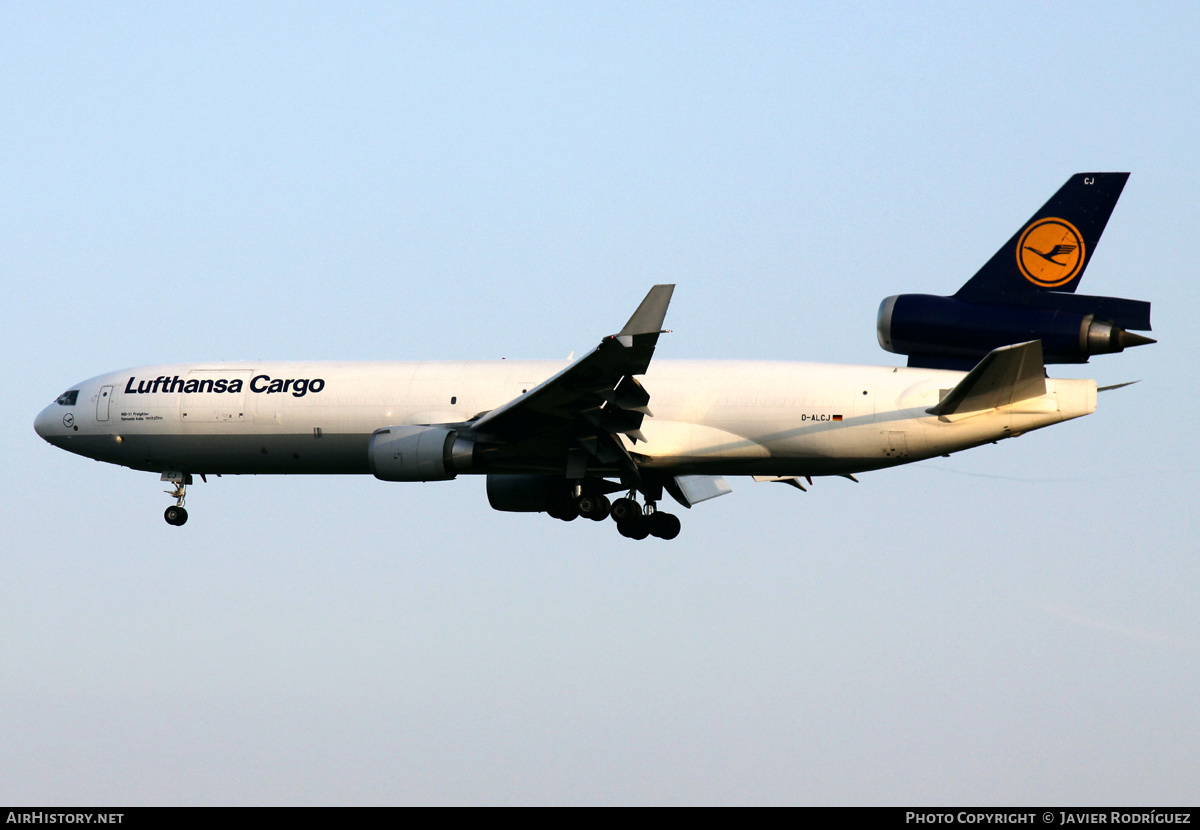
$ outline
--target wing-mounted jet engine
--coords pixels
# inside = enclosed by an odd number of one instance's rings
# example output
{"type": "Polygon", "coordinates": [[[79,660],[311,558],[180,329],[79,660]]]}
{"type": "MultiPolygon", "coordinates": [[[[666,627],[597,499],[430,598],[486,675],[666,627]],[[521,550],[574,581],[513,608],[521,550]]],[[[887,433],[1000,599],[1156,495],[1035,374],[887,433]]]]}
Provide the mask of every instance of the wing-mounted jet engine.
{"type": "Polygon", "coordinates": [[[1120,298],[1082,295],[1075,292],[1128,177],[1129,173],[1080,173],[1071,177],[1060,189],[953,297],[909,294],[888,297],[880,305],[877,330],[880,345],[889,352],[908,355],[908,367],[968,370],[995,348],[1041,339],[1045,363],[1086,363],[1092,355],[1120,352],[1127,348],[1157,341],[1129,330],[1150,330],[1150,303],[1120,298]]]}

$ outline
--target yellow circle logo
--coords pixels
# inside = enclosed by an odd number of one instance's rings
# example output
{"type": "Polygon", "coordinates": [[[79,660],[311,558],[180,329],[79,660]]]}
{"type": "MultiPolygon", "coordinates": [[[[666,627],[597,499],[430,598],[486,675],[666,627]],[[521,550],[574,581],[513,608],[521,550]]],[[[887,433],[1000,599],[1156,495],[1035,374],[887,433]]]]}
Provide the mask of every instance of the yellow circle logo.
{"type": "Polygon", "coordinates": [[[1056,287],[1067,283],[1077,276],[1082,269],[1085,257],[1085,246],[1081,235],[1075,226],[1063,219],[1050,217],[1038,220],[1028,226],[1019,238],[1016,253],[1018,267],[1027,280],[1041,287],[1056,287]]]}

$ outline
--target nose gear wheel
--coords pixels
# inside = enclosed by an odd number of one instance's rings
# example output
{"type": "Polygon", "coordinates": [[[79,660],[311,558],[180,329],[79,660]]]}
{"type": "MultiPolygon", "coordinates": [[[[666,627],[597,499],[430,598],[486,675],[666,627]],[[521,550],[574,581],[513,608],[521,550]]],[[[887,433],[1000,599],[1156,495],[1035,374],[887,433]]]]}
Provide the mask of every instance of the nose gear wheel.
{"type": "Polygon", "coordinates": [[[174,484],[174,489],[165,491],[170,496],[176,499],[176,504],[167,508],[164,513],[164,518],[167,523],[173,526],[180,526],[187,522],[188,514],[184,506],[186,498],[186,486],[192,483],[192,474],[169,471],[163,473],[161,480],[170,482],[174,484]]]}

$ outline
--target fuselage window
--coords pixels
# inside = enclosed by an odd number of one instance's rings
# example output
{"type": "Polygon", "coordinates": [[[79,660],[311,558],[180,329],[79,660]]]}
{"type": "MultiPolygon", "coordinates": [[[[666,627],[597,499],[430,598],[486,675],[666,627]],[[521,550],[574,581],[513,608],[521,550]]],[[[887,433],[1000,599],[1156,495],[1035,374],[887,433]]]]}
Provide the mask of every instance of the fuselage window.
{"type": "Polygon", "coordinates": [[[63,406],[73,406],[76,404],[79,390],[72,390],[62,394],[57,398],[56,403],[63,406]]]}

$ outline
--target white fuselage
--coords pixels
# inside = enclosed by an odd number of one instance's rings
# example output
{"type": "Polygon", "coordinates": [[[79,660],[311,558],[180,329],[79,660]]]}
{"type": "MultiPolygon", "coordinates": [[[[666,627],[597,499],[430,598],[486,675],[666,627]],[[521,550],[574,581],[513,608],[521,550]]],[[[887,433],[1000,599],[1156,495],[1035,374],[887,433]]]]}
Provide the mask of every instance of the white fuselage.
{"type": "MultiPolygon", "coordinates": [[[[78,383],[75,405],[51,404],[35,419],[36,432],[54,445],[92,458],[144,470],[201,473],[370,473],[366,449],[372,432],[386,426],[422,424],[460,424],[508,402],[565,367],[565,361],[502,361],[482,362],[278,362],[158,365],[115,372],[78,383]]],[[[643,443],[620,437],[642,467],[683,474],[806,475],[845,474],[911,462],[997,440],[1094,412],[1096,400],[1095,381],[1047,379],[1046,395],[964,417],[940,418],[925,412],[966,374],[956,371],[780,362],[657,360],[642,379],[653,415],[642,422],[643,443]]],[[[477,472],[520,472],[536,468],[518,465],[477,472]]]]}

